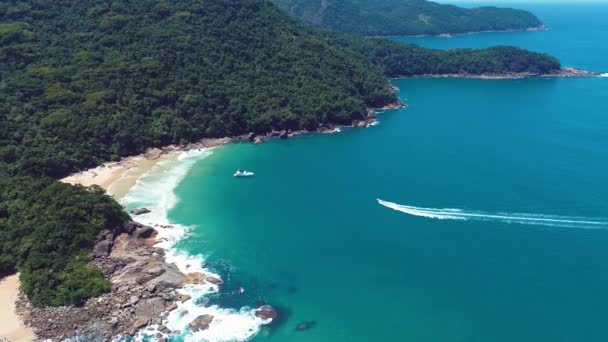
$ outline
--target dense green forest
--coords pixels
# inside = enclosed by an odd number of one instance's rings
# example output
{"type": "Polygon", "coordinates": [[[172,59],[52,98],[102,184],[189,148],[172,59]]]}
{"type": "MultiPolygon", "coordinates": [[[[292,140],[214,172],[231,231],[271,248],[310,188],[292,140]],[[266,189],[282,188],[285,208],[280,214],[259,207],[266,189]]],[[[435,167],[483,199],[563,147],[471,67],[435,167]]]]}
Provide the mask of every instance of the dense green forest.
{"type": "Polygon", "coordinates": [[[126,220],[127,216],[120,205],[108,196],[98,187],[87,189],[80,186],[73,186],[57,182],[49,178],[18,177],[0,179],[0,273],[12,273],[18,266],[21,273],[22,289],[34,305],[52,305],[77,304],[89,297],[99,295],[108,289],[109,285],[99,270],[87,266],[90,251],[97,233],[104,229],[112,229],[126,220]]]}
{"type": "Polygon", "coordinates": [[[560,68],[555,58],[514,48],[444,51],[424,49],[416,46],[323,31],[296,22],[266,0],[80,0],[0,1],[0,274],[21,270],[23,290],[36,305],[74,304],[105,291],[107,285],[98,271],[88,267],[86,255],[97,232],[114,226],[127,219],[120,206],[98,189],[87,189],[58,183],[53,180],[78,170],[144,151],[148,147],[189,142],[203,138],[284,129],[316,129],[321,123],[348,123],[363,116],[367,107],[381,106],[395,100],[384,76],[454,73],[548,72],[560,68]]]}
{"type": "Polygon", "coordinates": [[[409,35],[435,35],[447,33],[455,34],[460,33],[499,30],[524,29],[541,26],[542,22],[530,12],[508,8],[486,7],[481,7],[469,9],[450,5],[440,4],[425,0],[272,0],[289,14],[316,26],[344,32],[349,32],[368,36],[409,35]]]}
{"type": "Polygon", "coordinates": [[[338,35],[331,33],[332,41],[335,45],[348,47],[362,54],[376,66],[381,68],[386,77],[457,74],[464,75],[499,74],[525,73],[536,74],[549,74],[561,68],[560,61],[550,55],[533,52],[519,48],[507,46],[499,46],[482,49],[456,49],[444,50],[423,48],[415,45],[392,42],[381,38],[362,39],[356,36],[348,35],[338,35]]]}

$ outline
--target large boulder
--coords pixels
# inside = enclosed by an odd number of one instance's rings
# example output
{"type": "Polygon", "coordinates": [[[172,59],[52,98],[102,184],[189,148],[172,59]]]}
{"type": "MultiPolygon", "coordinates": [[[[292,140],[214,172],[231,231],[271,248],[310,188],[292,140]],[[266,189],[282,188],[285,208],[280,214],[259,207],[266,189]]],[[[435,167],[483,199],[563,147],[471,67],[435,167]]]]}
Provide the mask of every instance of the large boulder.
{"type": "Polygon", "coordinates": [[[268,305],[263,305],[255,311],[255,315],[260,318],[264,320],[273,320],[277,317],[277,313],[275,309],[272,306],[268,305]]]}
{"type": "Polygon", "coordinates": [[[140,239],[146,239],[152,236],[157,233],[155,229],[151,227],[147,226],[142,226],[138,228],[137,228],[133,234],[134,237],[140,239]]]}
{"type": "Polygon", "coordinates": [[[209,283],[218,285],[223,283],[224,282],[220,279],[212,276],[208,276],[204,278],[209,283]]]}
{"type": "Polygon", "coordinates": [[[185,275],[184,282],[187,284],[204,284],[205,282],[205,276],[203,273],[197,272],[193,272],[185,275]]]}
{"type": "Polygon", "coordinates": [[[199,316],[192,321],[189,325],[190,329],[192,332],[196,332],[208,329],[208,328],[214,317],[213,316],[208,314],[204,314],[199,316]]]}
{"type": "Polygon", "coordinates": [[[166,310],[166,304],[164,299],[159,297],[151,298],[140,300],[135,309],[135,314],[136,320],[144,320],[149,321],[161,313],[166,310]]]}
{"type": "Polygon", "coordinates": [[[173,289],[182,287],[184,284],[184,274],[178,269],[176,265],[172,264],[162,264],[163,273],[147,282],[146,285],[155,285],[160,288],[171,288],[173,289]]]}
{"type": "Polygon", "coordinates": [[[149,213],[152,211],[146,208],[137,208],[132,210],[129,212],[133,215],[140,215],[144,214],[149,213]]]}
{"type": "Polygon", "coordinates": [[[107,257],[110,253],[112,246],[112,241],[104,240],[102,240],[95,245],[93,254],[95,258],[103,258],[107,257]]]}
{"type": "Polygon", "coordinates": [[[137,318],[133,324],[129,332],[130,335],[135,335],[136,332],[140,329],[148,325],[149,319],[141,318],[137,318]]]}

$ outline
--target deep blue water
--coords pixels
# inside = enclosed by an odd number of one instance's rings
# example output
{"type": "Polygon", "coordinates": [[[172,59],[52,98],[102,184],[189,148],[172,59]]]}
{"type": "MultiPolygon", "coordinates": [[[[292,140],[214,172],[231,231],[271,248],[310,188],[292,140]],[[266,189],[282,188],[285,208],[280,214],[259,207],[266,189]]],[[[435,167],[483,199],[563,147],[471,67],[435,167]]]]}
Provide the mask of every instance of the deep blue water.
{"type": "MultiPolygon", "coordinates": [[[[254,340],[289,342],[303,341],[530,342],[608,341],[608,167],[608,78],[508,80],[410,79],[392,81],[409,108],[382,113],[379,126],[363,129],[348,129],[336,135],[311,135],[259,145],[241,144],[226,145],[195,165],[175,191],[180,201],[169,214],[172,221],[197,227],[178,247],[183,250],[206,255],[211,267],[226,279],[222,293],[212,296],[212,303],[235,308],[269,302],[281,309],[277,324],[263,330],[254,340]],[[237,168],[252,169],[257,177],[238,180],[230,176],[237,168]],[[401,212],[378,204],[376,198],[400,204],[401,212]],[[295,331],[296,324],[305,321],[315,322],[308,331],[295,331]],[[234,290],[240,285],[247,291],[243,295],[234,290]],[[461,211],[447,211],[440,208],[455,208],[461,211]]],[[[568,65],[599,71],[608,71],[608,44],[604,44],[608,31],[608,6],[543,5],[530,7],[552,30],[539,32],[493,33],[447,38],[406,38],[412,42],[437,48],[470,47],[509,44],[552,53],[568,65]]]]}

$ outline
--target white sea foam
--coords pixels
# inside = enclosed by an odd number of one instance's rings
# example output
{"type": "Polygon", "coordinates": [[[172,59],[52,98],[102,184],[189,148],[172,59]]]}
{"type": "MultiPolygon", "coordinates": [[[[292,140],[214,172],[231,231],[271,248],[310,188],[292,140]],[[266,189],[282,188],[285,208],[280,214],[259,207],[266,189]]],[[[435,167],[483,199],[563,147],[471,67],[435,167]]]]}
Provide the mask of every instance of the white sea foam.
{"type": "Polygon", "coordinates": [[[434,208],[426,208],[396,204],[378,199],[378,203],[384,206],[410,215],[442,220],[463,220],[494,221],[508,223],[531,225],[538,225],[550,227],[579,228],[577,229],[599,229],[608,230],[608,219],[604,218],[592,218],[537,214],[511,213],[497,212],[499,213],[491,213],[480,211],[474,211],[448,208],[444,209],[434,208]]]}
{"type": "Polygon", "coordinates": [[[608,77],[608,73],[602,73],[604,74],[600,74],[599,77],[608,77]]]}
{"type": "MultiPolygon", "coordinates": [[[[157,238],[158,242],[157,246],[166,249],[166,262],[175,263],[183,273],[200,272],[219,278],[221,277],[204,268],[204,260],[202,255],[191,255],[175,248],[176,243],[186,235],[193,228],[171,223],[168,218],[168,212],[178,203],[179,199],[175,194],[174,190],[184,178],[196,162],[207,157],[213,153],[213,149],[205,149],[176,153],[169,156],[155,165],[150,171],[140,177],[136,184],[120,202],[126,207],[146,207],[152,212],[136,217],[139,222],[155,227],[159,232],[157,238]]],[[[266,322],[254,315],[254,310],[247,308],[239,310],[227,309],[216,306],[204,307],[204,296],[219,291],[218,285],[208,283],[200,285],[189,285],[178,292],[190,295],[192,299],[184,303],[178,302],[178,308],[170,312],[164,325],[173,331],[180,330],[184,341],[207,341],[211,342],[232,341],[244,341],[255,335],[266,322]],[[215,316],[209,327],[204,331],[193,333],[189,331],[188,326],[197,316],[207,314],[215,316]]],[[[134,338],[138,341],[142,341],[148,336],[154,336],[157,332],[157,326],[150,326],[140,331],[134,338]]]]}

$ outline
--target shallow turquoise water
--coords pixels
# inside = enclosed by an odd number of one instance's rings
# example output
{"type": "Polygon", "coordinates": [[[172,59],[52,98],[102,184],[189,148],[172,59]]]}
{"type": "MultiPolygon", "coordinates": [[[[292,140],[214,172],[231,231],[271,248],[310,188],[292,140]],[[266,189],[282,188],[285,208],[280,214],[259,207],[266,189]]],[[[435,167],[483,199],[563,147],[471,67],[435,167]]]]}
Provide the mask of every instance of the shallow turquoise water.
{"type": "MultiPolygon", "coordinates": [[[[236,144],[223,147],[194,166],[175,191],[180,200],[170,213],[171,221],[196,227],[191,236],[181,242],[178,248],[206,255],[211,267],[224,277],[223,292],[212,297],[212,303],[234,308],[268,302],[280,308],[280,320],[256,336],[255,341],[307,342],[378,341],[414,341],[421,342],[608,341],[608,247],[608,102],[608,78],[582,79],[539,79],[496,81],[445,79],[393,80],[401,90],[399,96],[410,104],[407,109],[383,113],[380,125],[367,129],[349,129],[334,135],[309,135],[262,145],[236,144]],[[450,212],[423,208],[460,208],[466,219],[433,219],[392,210],[377,203],[377,198],[417,208],[416,214],[446,215],[450,212]],[[230,176],[238,167],[257,172],[254,179],[236,179],[230,176]],[[306,331],[295,331],[297,323],[312,320],[314,326],[306,331]],[[523,219],[540,218],[540,224],[521,224],[523,219]],[[581,221],[599,222],[591,226],[581,221]],[[238,295],[239,285],[246,291],[238,295]]],[[[508,43],[551,52],[568,64],[598,71],[608,71],[606,43],[608,6],[578,7],[544,5],[535,10],[553,30],[543,32],[476,35],[450,38],[407,38],[424,45],[444,48],[508,43]]]]}

